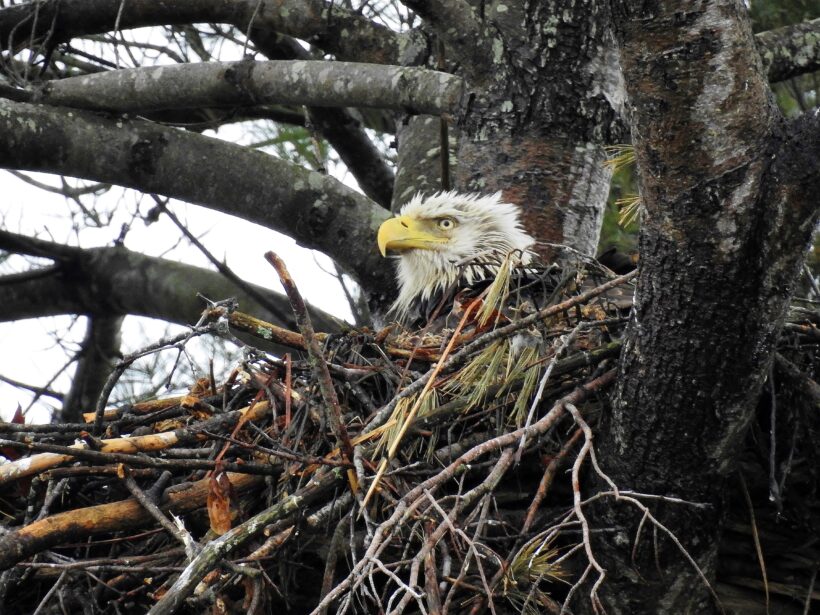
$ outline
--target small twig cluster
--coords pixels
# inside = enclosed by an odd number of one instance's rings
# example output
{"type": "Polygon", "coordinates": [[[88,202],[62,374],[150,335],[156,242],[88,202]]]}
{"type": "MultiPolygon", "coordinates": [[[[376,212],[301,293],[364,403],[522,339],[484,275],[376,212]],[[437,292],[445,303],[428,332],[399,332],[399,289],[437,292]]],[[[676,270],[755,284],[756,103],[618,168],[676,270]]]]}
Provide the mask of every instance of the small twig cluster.
{"type": "Polygon", "coordinates": [[[52,612],[75,609],[78,584],[91,583],[90,612],[200,612],[216,600],[253,614],[287,604],[297,612],[472,613],[567,613],[585,594],[596,612],[603,612],[607,572],[596,557],[592,535],[605,530],[589,520],[589,505],[609,498],[635,508],[641,516],[633,548],[646,538],[646,526],[670,539],[715,592],[676,536],[653,514],[653,505],[698,506],[702,504],[631,491],[613,483],[598,465],[592,435],[614,371],[624,317],[601,300],[602,293],[629,280],[626,275],[585,291],[555,297],[553,302],[511,320],[499,313],[492,328],[473,324],[470,307],[463,311],[460,325],[427,345],[391,330],[328,335],[314,332],[303,302],[283,263],[273,254],[270,258],[293,304],[299,331],[287,331],[238,312],[229,304],[210,306],[192,332],[124,359],[105,391],[136,357],[167,347],[183,348],[192,335],[228,334],[229,326],[304,352],[306,360],[249,352],[221,382],[213,375],[193,384],[186,395],[88,412],[86,424],[33,426],[14,423],[0,425],[0,451],[12,461],[0,466],[0,485],[6,485],[0,507],[10,521],[0,536],[0,602],[11,595],[29,611],[52,612]],[[595,474],[605,489],[584,496],[585,474],[595,474]]]}

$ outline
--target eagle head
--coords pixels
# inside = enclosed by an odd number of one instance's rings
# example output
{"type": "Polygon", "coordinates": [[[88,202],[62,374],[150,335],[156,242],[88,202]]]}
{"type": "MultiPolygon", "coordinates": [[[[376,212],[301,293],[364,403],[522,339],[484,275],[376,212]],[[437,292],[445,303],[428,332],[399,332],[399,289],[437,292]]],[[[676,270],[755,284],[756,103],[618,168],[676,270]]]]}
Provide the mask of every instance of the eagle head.
{"type": "Polygon", "coordinates": [[[468,285],[492,272],[492,262],[497,263],[511,253],[518,253],[518,264],[527,265],[532,256],[529,250],[535,240],[522,229],[517,206],[501,201],[501,192],[486,196],[453,192],[440,192],[427,198],[417,195],[404,205],[397,216],[384,222],[378,230],[378,244],[381,254],[398,253],[397,267],[399,295],[390,310],[400,318],[405,318],[416,301],[424,301],[457,285],[468,285]],[[470,265],[480,260],[481,266],[470,265]]]}

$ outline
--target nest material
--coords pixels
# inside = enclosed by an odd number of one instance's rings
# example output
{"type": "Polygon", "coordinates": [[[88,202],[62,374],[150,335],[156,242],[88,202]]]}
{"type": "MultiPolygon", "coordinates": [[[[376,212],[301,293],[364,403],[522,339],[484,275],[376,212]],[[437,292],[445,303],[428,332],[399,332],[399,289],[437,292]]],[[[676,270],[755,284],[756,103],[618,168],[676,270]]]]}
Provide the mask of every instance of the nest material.
{"type": "MultiPolygon", "coordinates": [[[[207,379],[194,383],[187,395],[88,414],[88,425],[1,425],[3,453],[12,461],[0,466],[2,529],[0,540],[0,595],[20,613],[80,612],[101,613],[167,612],[180,605],[185,612],[201,613],[219,603],[226,612],[266,613],[287,605],[291,612],[437,612],[557,613],[585,564],[566,468],[579,465],[585,430],[594,427],[612,381],[625,314],[598,289],[582,291],[584,284],[556,292],[547,305],[509,311],[510,289],[493,288],[458,309],[456,326],[433,333],[352,331],[334,336],[313,333],[294,303],[302,330],[293,333],[218,306],[207,311],[205,332],[231,327],[308,352],[301,360],[253,353],[219,383],[207,379]]],[[[784,375],[775,393],[785,411],[778,420],[778,469],[783,481],[776,502],[766,501],[768,461],[750,446],[722,548],[717,589],[729,612],[764,613],[766,600],[786,612],[801,612],[820,558],[817,527],[817,417],[807,414],[813,399],[812,379],[818,339],[816,304],[804,304],[786,328],[778,365],[784,375]],[[763,583],[756,553],[765,553],[767,576],[763,583]]],[[[765,415],[751,439],[764,442],[768,436],[765,415]]]]}

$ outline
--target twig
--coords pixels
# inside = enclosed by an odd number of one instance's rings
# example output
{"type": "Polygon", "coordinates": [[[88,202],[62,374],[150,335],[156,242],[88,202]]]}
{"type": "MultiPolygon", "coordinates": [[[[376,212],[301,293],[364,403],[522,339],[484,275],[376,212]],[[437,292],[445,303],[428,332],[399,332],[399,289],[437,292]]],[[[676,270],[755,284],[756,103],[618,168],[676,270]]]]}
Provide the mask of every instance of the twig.
{"type": "Polygon", "coordinates": [[[559,452],[550,461],[546,468],[534,497],[527,511],[527,514],[521,532],[523,534],[527,534],[535,518],[538,508],[543,500],[545,499],[560,464],[564,459],[568,453],[575,445],[583,433],[579,427],[573,434],[563,445],[559,452]]]}
{"type": "Polygon", "coordinates": [[[811,577],[807,592],[806,597],[804,604],[804,608],[803,615],[809,615],[811,609],[812,597],[817,576],[818,572],[818,566],[815,566],[814,570],[811,577]]]}
{"type": "Polygon", "coordinates": [[[160,509],[146,494],[138,485],[132,475],[130,468],[126,466],[122,468],[123,473],[122,478],[123,482],[134,497],[158,523],[176,539],[182,546],[187,548],[193,539],[189,535],[185,536],[179,528],[167,518],[167,517],[160,509]]]}
{"type": "Polygon", "coordinates": [[[458,337],[459,332],[461,331],[473,312],[479,305],[479,301],[473,301],[466,309],[458,325],[452,335],[441,357],[431,371],[420,394],[404,418],[403,422],[389,449],[381,461],[376,474],[362,503],[362,509],[364,509],[378,486],[386,470],[389,463],[395,456],[409,427],[412,423],[427,394],[432,387],[436,377],[441,370],[458,337]]]}
{"type": "Polygon", "coordinates": [[[338,481],[332,472],[324,474],[320,479],[314,479],[291,496],[285,498],[205,545],[200,553],[186,568],[173,585],[165,594],[149,611],[149,615],[170,615],[177,611],[207,573],[217,565],[235,549],[244,544],[262,531],[270,524],[276,521],[297,515],[309,505],[337,486],[338,481]]]}
{"type": "Polygon", "coordinates": [[[765,606],[767,615],[769,614],[770,602],[769,586],[766,566],[755,517],[754,508],[743,473],[739,471],[738,475],[745,502],[748,508],[750,517],[750,521],[755,550],[762,576],[765,595],[765,606]]]}
{"type": "Polygon", "coordinates": [[[249,284],[239,276],[226,264],[218,259],[202,244],[167,206],[167,200],[163,201],[157,195],[152,195],[159,209],[164,212],[183,234],[214,266],[222,275],[255,300],[270,313],[285,322],[287,321],[287,315],[265,295],[257,291],[253,285],[249,284]]]}
{"type": "MultiPolygon", "coordinates": [[[[542,377],[537,391],[530,406],[524,425],[528,426],[531,422],[537,408],[540,403],[547,383],[559,357],[574,339],[578,332],[585,327],[585,323],[581,322],[570,333],[562,337],[560,345],[551,359],[549,364],[542,377]]],[[[520,462],[520,457],[526,445],[526,437],[523,435],[517,451],[517,462],[520,462]]]]}
{"type": "Polygon", "coordinates": [[[589,525],[581,505],[580,469],[584,460],[592,448],[592,432],[588,424],[581,418],[580,414],[572,404],[565,404],[566,409],[571,413],[576,423],[584,434],[584,442],[572,468],[573,509],[582,529],[582,538],[588,562],[597,571],[598,576],[590,591],[590,599],[595,613],[603,613],[605,610],[597,593],[606,576],[606,571],[598,562],[594,555],[591,543],[589,525]]]}
{"type": "Polygon", "coordinates": [[[175,346],[190,339],[194,336],[204,335],[216,331],[217,327],[216,322],[195,328],[190,331],[180,334],[168,339],[159,341],[123,358],[117,365],[108,378],[97,401],[92,432],[96,435],[100,435],[105,414],[105,408],[108,402],[108,398],[122,375],[130,365],[140,358],[164,349],[175,346]]]}
{"type": "Polygon", "coordinates": [[[366,579],[361,573],[379,554],[385,547],[397,528],[421,503],[420,497],[426,489],[432,493],[447,481],[453,478],[460,467],[473,462],[480,457],[491,452],[514,445],[526,430],[532,436],[543,434],[564,415],[566,403],[579,403],[592,393],[610,384],[616,378],[616,370],[611,370],[578,388],[571,393],[558,401],[546,415],[527,428],[523,428],[501,435],[475,446],[463,454],[436,475],[419,484],[410,491],[397,503],[391,516],[380,525],[363,558],[356,563],[347,577],[322,599],[311,615],[317,615],[323,609],[346,592],[355,590],[366,579]]]}
{"type": "Polygon", "coordinates": [[[31,615],[39,615],[46,605],[51,598],[57,590],[62,585],[68,574],[68,571],[64,570],[60,575],[56,582],[52,586],[48,591],[40,602],[35,610],[31,615]]]}
{"type": "MultiPolygon", "coordinates": [[[[343,419],[340,404],[325,360],[316,338],[305,303],[283,261],[274,252],[270,251],[265,254],[266,260],[273,266],[277,273],[289,299],[300,331],[305,341],[311,365],[325,403],[327,419],[336,439],[337,446],[341,449],[343,461],[352,464],[353,460],[353,447],[343,419]]],[[[357,491],[355,472],[349,468],[348,477],[352,491],[357,491]]]]}
{"type": "MultiPolygon", "coordinates": [[[[170,469],[195,470],[213,470],[218,462],[207,460],[193,459],[171,460],[146,456],[112,452],[105,452],[41,443],[26,443],[0,439],[0,446],[25,450],[36,450],[66,456],[65,461],[75,458],[87,460],[105,464],[114,463],[124,463],[139,467],[150,467],[170,469]]],[[[283,468],[279,465],[273,465],[253,463],[242,463],[222,462],[223,467],[228,471],[239,473],[277,476],[281,474],[283,468]]],[[[10,478],[18,478],[25,475],[20,473],[10,478]]]]}

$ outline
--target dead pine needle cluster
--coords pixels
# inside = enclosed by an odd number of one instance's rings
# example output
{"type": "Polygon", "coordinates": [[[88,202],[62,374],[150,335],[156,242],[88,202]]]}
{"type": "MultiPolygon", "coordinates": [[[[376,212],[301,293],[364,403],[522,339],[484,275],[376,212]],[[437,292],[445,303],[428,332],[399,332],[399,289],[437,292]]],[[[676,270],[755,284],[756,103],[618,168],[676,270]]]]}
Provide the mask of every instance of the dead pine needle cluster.
{"type": "MultiPolygon", "coordinates": [[[[612,291],[628,289],[634,274],[619,277],[569,276],[545,304],[523,304],[521,282],[504,275],[480,294],[463,299],[438,331],[410,331],[395,325],[380,331],[353,330],[335,335],[314,331],[305,305],[282,260],[270,253],[266,256],[281,280],[294,311],[299,330],[286,330],[225,305],[211,305],[191,333],[145,351],[183,345],[193,336],[239,332],[292,349],[281,357],[249,348],[231,371],[193,382],[185,395],[114,407],[89,408],[85,424],[27,425],[20,421],[0,424],[0,486],[0,601],[22,613],[273,613],[286,608],[293,613],[572,613],[583,603],[602,613],[608,570],[597,560],[593,538],[611,531],[595,519],[595,505],[607,499],[634,508],[641,520],[630,549],[650,549],[659,541],[671,541],[696,569],[678,538],[654,516],[658,507],[699,507],[707,504],[632,491],[609,480],[596,457],[594,434],[607,405],[628,314],[611,299],[612,291]]],[[[772,376],[771,394],[742,465],[716,582],[705,570],[698,573],[726,612],[810,612],[820,551],[806,536],[817,519],[816,452],[808,444],[819,423],[804,411],[820,399],[811,376],[818,345],[818,305],[807,302],[793,308],[772,376]],[[793,611],[772,610],[786,603],[793,611]]],[[[126,357],[112,379],[123,375],[133,357],[126,357]]]]}

